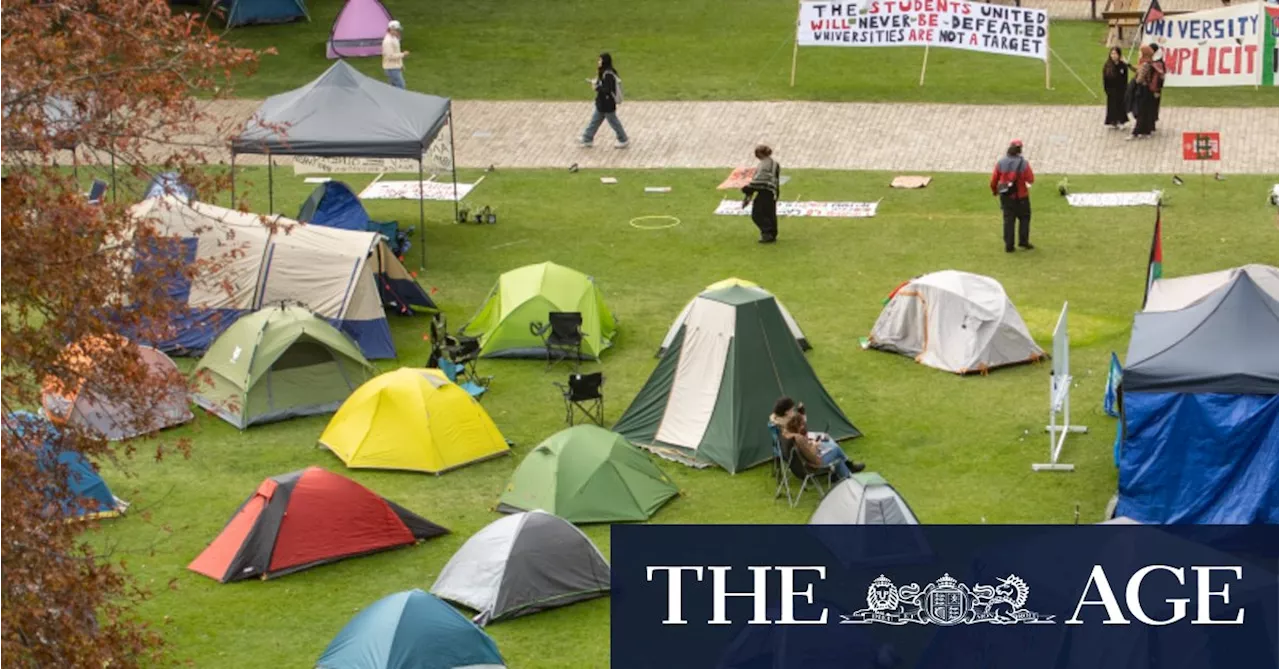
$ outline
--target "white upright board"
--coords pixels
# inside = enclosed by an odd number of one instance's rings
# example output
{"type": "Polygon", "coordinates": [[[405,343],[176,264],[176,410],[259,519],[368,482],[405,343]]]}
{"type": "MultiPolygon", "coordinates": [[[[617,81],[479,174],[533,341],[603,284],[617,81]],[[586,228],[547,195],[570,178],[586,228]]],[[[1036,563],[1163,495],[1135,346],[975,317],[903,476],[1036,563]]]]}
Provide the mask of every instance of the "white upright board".
{"type": "Polygon", "coordinates": [[[1070,391],[1072,383],[1069,359],[1068,315],[1068,305],[1065,301],[1054,331],[1051,375],[1050,380],[1050,414],[1049,423],[1046,427],[1049,437],[1049,463],[1032,464],[1033,471],[1074,471],[1074,465],[1060,463],[1060,455],[1068,433],[1087,433],[1087,427],[1070,425],[1070,391]]]}

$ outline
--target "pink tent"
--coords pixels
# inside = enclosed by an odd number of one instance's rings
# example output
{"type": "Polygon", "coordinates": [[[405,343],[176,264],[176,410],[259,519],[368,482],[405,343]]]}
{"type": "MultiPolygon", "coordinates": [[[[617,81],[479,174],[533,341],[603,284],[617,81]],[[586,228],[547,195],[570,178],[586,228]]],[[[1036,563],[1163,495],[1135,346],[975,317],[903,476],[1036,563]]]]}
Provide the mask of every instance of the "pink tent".
{"type": "Polygon", "coordinates": [[[327,46],[327,57],[331,59],[350,57],[376,56],[381,54],[381,43],[392,16],[379,0],[348,0],[335,20],[327,46]]]}

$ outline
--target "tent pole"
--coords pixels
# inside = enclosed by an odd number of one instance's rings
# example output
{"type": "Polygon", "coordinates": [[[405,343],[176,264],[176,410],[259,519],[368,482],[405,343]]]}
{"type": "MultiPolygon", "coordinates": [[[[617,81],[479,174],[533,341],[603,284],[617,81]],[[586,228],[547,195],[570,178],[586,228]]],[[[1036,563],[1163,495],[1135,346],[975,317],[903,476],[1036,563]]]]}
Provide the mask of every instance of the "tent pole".
{"type": "Polygon", "coordinates": [[[454,216],[454,222],[458,221],[459,208],[457,182],[456,163],[454,136],[454,124],[452,115],[451,105],[448,120],[449,128],[451,169],[453,181],[453,195],[455,215],[454,216]]]}
{"type": "Polygon", "coordinates": [[[268,167],[269,191],[269,202],[268,215],[274,214],[273,185],[273,171],[274,163],[272,154],[268,153],[269,164],[268,167]]]}
{"type": "Polygon", "coordinates": [[[422,156],[419,153],[419,211],[420,217],[418,229],[420,248],[420,271],[425,270],[425,232],[424,228],[425,216],[425,208],[423,188],[424,174],[424,168],[422,156]]]}
{"type": "Polygon", "coordinates": [[[231,153],[230,162],[230,180],[231,202],[231,208],[236,209],[235,196],[235,160],[236,154],[233,149],[231,153]]]}

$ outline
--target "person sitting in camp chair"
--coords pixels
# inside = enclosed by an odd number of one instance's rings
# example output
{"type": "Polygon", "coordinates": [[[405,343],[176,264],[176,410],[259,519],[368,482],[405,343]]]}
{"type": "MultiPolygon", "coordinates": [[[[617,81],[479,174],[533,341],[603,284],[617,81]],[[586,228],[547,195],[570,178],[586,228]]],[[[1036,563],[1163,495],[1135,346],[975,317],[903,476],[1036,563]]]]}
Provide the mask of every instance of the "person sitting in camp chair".
{"type": "Polygon", "coordinates": [[[782,435],[785,440],[790,440],[801,456],[810,467],[816,469],[831,468],[839,481],[849,478],[852,474],[846,454],[835,442],[830,440],[820,441],[811,438],[805,429],[804,418],[800,411],[792,412],[782,430],[782,435]]]}
{"type": "MultiPolygon", "coordinates": [[[[822,432],[809,432],[807,424],[807,416],[803,403],[796,403],[792,398],[785,396],[777,401],[770,417],[770,423],[778,427],[782,433],[787,433],[787,422],[794,416],[798,416],[801,420],[801,426],[797,433],[806,435],[809,440],[816,443],[821,449],[837,451],[843,455],[842,450],[830,435],[822,432]]],[[[851,461],[846,464],[853,473],[865,470],[865,463],[851,461]]]]}

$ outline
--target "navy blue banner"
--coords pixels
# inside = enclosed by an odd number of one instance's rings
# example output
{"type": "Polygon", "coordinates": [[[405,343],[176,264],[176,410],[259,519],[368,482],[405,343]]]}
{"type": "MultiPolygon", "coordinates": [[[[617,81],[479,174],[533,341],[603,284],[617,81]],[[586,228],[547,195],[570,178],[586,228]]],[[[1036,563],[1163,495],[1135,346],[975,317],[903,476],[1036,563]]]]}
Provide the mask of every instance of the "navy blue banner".
{"type": "Polygon", "coordinates": [[[612,527],[612,668],[617,669],[739,668],[744,669],[888,668],[987,669],[1237,669],[1280,666],[1277,644],[1277,547],[1280,536],[1275,526],[697,526],[619,525],[612,527]]]}

